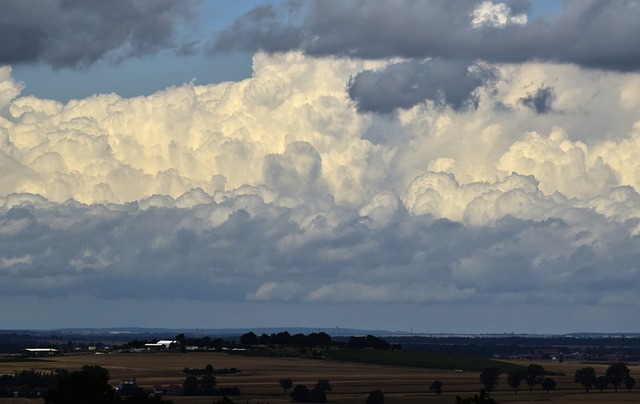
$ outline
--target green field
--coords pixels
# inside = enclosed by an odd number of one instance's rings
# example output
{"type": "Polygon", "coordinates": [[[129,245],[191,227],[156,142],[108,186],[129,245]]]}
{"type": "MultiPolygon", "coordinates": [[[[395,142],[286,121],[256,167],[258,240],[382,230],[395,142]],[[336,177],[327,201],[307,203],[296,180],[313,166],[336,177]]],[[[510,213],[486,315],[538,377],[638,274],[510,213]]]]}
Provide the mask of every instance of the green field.
{"type": "Polygon", "coordinates": [[[487,368],[494,367],[498,368],[503,372],[508,372],[515,369],[522,369],[522,367],[512,364],[479,357],[439,353],[408,351],[386,351],[365,349],[355,350],[331,350],[323,352],[328,359],[339,361],[396,366],[413,367],[429,369],[475,371],[481,371],[487,368]]]}

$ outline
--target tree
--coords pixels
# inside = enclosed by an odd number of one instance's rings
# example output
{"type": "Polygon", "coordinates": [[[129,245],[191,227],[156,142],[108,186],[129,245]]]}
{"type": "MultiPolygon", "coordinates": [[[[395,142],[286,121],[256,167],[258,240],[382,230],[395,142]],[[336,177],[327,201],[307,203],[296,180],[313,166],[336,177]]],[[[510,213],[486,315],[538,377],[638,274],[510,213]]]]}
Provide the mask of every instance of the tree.
{"type": "Polygon", "coordinates": [[[292,381],[292,379],[281,379],[279,382],[279,383],[282,389],[283,387],[284,393],[282,394],[286,395],[286,391],[293,386],[292,381]]]}
{"type": "Polygon", "coordinates": [[[114,401],[114,403],[134,404],[173,404],[173,402],[169,400],[164,400],[158,395],[154,395],[144,392],[136,394],[119,399],[119,401],[114,401]]]}
{"type": "Polygon", "coordinates": [[[549,390],[554,390],[556,386],[556,383],[554,379],[546,377],[542,382],[542,387],[548,394],[549,392],[549,390]]]}
{"type": "Polygon", "coordinates": [[[214,404],[236,404],[234,401],[230,399],[226,396],[223,397],[223,398],[215,402],[214,404]]]}
{"type": "Polygon", "coordinates": [[[617,392],[618,388],[625,380],[630,375],[630,371],[624,363],[620,362],[617,362],[610,365],[606,371],[606,377],[609,383],[613,385],[615,392],[617,392]]]}
{"type": "Polygon", "coordinates": [[[497,368],[485,368],[480,375],[480,380],[484,387],[484,389],[487,395],[491,393],[491,392],[496,386],[498,382],[501,371],[497,368]]]}
{"type": "Polygon", "coordinates": [[[497,404],[499,403],[487,395],[487,393],[483,390],[481,390],[479,395],[474,395],[474,397],[468,397],[464,399],[460,396],[456,396],[456,404],[497,404]]]}
{"type": "Polygon", "coordinates": [[[308,402],[309,398],[310,392],[306,385],[301,384],[303,385],[296,385],[290,395],[291,399],[295,402],[308,402]]]}
{"type": "Polygon", "coordinates": [[[531,394],[533,388],[536,384],[540,384],[543,380],[545,371],[541,365],[530,364],[526,371],[524,375],[524,379],[525,383],[529,386],[529,393],[531,394]]]}
{"type": "Polygon", "coordinates": [[[186,377],[183,383],[183,391],[184,395],[191,396],[197,395],[199,390],[199,382],[197,378],[197,377],[191,375],[186,377]]]}
{"type": "Polygon", "coordinates": [[[581,384],[585,387],[586,393],[590,393],[589,392],[590,387],[594,385],[596,381],[596,376],[595,369],[591,367],[584,367],[576,370],[574,378],[575,382],[581,384]]]}
{"type": "Polygon", "coordinates": [[[324,379],[319,379],[316,384],[314,388],[310,393],[310,398],[311,402],[318,403],[323,403],[327,401],[326,396],[326,392],[332,390],[329,381],[324,379]]]}
{"type": "Polygon", "coordinates": [[[520,369],[518,369],[509,373],[507,377],[507,381],[509,386],[515,390],[515,394],[517,394],[520,385],[524,379],[524,371],[520,369]]]}
{"type": "Polygon", "coordinates": [[[594,386],[602,392],[608,386],[609,382],[609,381],[606,376],[598,376],[595,381],[594,386]]]}
{"type": "Polygon", "coordinates": [[[82,370],[71,372],[61,372],[58,377],[57,384],[48,391],[45,397],[45,404],[66,404],[87,403],[104,404],[113,403],[115,400],[113,389],[108,382],[108,371],[107,375],[89,371],[82,370]]]}
{"type": "Polygon", "coordinates": [[[629,376],[624,380],[625,386],[628,390],[630,393],[631,389],[635,386],[635,380],[633,377],[629,376]]]}
{"type": "Polygon", "coordinates": [[[442,383],[438,380],[437,380],[433,382],[429,388],[430,391],[433,391],[437,394],[435,395],[440,395],[442,392],[442,383]]]}
{"type": "Polygon", "coordinates": [[[180,345],[180,349],[182,353],[186,353],[186,338],[184,333],[183,333],[176,335],[175,339],[180,345]]]}
{"type": "Polygon", "coordinates": [[[213,374],[214,373],[214,369],[212,365],[211,364],[207,364],[204,370],[205,370],[205,373],[209,373],[213,374]]]}
{"type": "Polygon", "coordinates": [[[201,377],[201,386],[202,394],[205,395],[214,395],[216,391],[216,380],[215,376],[211,373],[207,373],[201,377]]]}
{"type": "Polygon", "coordinates": [[[366,404],[384,404],[384,395],[382,391],[380,390],[373,390],[369,395],[366,401],[366,404]]]}
{"type": "Polygon", "coordinates": [[[330,391],[333,389],[332,388],[328,380],[324,379],[320,379],[317,381],[316,388],[317,389],[324,391],[330,391]]]}
{"type": "Polygon", "coordinates": [[[80,369],[84,372],[86,372],[98,375],[107,379],[107,380],[110,378],[109,371],[105,368],[98,365],[85,365],[80,369]]]}
{"type": "Polygon", "coordinates": [[[250,332],[243,334],[240,338],[240,344],[243,345],[247,346],[254,345],[258,345],[259,342],[256,334],[252,332],[250,332]]]}

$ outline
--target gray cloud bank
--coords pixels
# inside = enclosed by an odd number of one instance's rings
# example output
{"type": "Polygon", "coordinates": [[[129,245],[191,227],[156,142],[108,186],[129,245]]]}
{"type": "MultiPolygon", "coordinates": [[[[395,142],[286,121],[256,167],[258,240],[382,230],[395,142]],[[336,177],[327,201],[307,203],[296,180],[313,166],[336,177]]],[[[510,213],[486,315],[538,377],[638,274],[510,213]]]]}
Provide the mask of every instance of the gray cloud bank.
{"type": "MultiPolygon", "coordinates": [[[[239,49],[254,51],[281,52],[296,50],[318,57],[330,56],[387,60],[391,58],[404,58],[400,63],[391,63],[381,70],[356,73],[350,82],[349,93],[361,111],[388,113],[398,108],[407,108],[427,100],[451,106],[456,110],[475,105],[473,90],[485,82],[479,75],[470,75],[464,69],[475,60],[493,64],[533,62],[568,63],[587,68],[626,72],[640,70],[640,52],[636,46],[640,31],[640,12],[636,2],[592,0],[565,1],[559,16],[533,19],[527,18],[528,6],[525,2],[457,1],[436,0],[415,2],[402,0],[384,2],[330,1],[290,2],[285,5],[262,5],[241,16],[227,29],[217,33],[211,40],[209,47],[211,53],[235,51],[239,49]]],[[[552,88],[547,88],[522,100],[537,113],[550,113],[553,100],[552,88]]]]}
{"type": "Polygon", "coordinates": [[[439,0],[417,2],[405,0],[383,2],[330,0],[305,3],[290,2],[289,7],[260,6],[237,20],[230,28],[217,34],[212,40],[211,51],[218,52],[242,48],[275,52],[297,49],[318,56],[335,55],[371,59],[395,57],[410,58],[430,57],[465,60],[479,59],[492,63],[519,63],[536,60],[557,63],[570,63],[585,67],[621,71],[637,71],[640,67],[640,53],[636,45],[640,32],[640,27],[637,23],[640,11],[634,1],[578,0],[564,2],[562,13],[549,21],[537,19],[526,22],[512,19],[515,14],[528,11],[522,7],[512,9],[508,7],[497,8],[479,16],[476,12],[483,3],[479,1],[454,2],[439,0]]]}
{"type": "Polygon", "coordinates": [[[159,0],[124,1],[76,0],[7,0],[0,3],[0,65],[39,62],[44,62],[56,67],[79,67],[86,66],[101,59],[116,62],[130,57],[143,55],[173,48],[179,52],[180,46],[175,39],[178,23],[192,15],[195,2],[190,0],[183,1],[159,0]]]}
{"type": "Polygon", "coordinates": [[[54,297],[80,291],[104,299],[174,299],[309,303],[396,303],[441,304],[445,303],[571,305],[635,305],[634,294],[640,285],[637,266],[640,238],[631,235],[637,232],[638,219],[614,223],[587,209],[568,208],[559,218],[537,221],[504,217],[491,226],[468,226],[427,215],[413,215],[403,209],[391,213],[394,218],[381,225],[377,216],[329,205],[327,213],[271,206],[255,195],[237,196],[223,201],[194,191],[164,206],[152,206],[150,199],[127,205],[85,205],[74,203],[55,204],[30,195],[13,195],[0,199],[0,286],[3,296],[30,294],[54,297]],[[224,213],[226,219],[218,224],[212,219],[224,213]]]}

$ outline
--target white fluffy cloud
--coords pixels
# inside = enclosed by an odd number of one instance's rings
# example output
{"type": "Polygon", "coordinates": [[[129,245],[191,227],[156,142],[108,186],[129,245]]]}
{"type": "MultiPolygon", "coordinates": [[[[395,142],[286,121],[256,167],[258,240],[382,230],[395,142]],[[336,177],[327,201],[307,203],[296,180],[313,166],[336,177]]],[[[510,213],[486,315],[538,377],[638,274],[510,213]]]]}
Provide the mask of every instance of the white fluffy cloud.
{"type": "Polygon", "coordinates": [[[477,109],[456,110],[429,100],[385,116],[359,112],[347,93],[347,83],[356,73],[381,69],[387,62],[356,61],[344,58],[312,58],[296,53],[255,55],[253,76],[247,80],[200,86],[189,83],[130,100],[109,93],[67,103],[18,96],[22,86],[11,78],[9,68],[0,69],[0,289],[6,295],[37,294],[56,296],[78,289],[97,298],[162,298],[264,302],[424,304],[515,303],[595,304],[620,305],[620,298],[640,286],[637,259],[640,210],[640,135],[639,96],[625,86],[638,80],[635,74],[604,73],[551,64],[495,65],[499,78],[476,89],[477,109]],[[556,98],[543,114],[521,101],[541,88],[553,88],[556,98]]]}
{"type": "Polygon", "coordinates": [[[471,23],[474,28],[478,28],[483,26],[498,27],[504,27],[508,25],[525,25],[528,19],[526,14],[513,14],[510,7],[504,3],[494,3],[491,1],[483,1],[472,13],[472,19],[471,23]]]}

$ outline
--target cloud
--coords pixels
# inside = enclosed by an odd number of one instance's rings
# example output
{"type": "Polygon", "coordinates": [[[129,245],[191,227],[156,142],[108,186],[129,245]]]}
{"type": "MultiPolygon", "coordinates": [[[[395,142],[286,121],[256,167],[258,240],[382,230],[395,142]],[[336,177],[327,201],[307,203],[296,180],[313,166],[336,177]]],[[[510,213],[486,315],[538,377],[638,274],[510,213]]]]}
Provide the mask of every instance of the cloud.
{"type": "Polygon", "coordinates": [[[487,26],[496,28],[499,27],[504,27],[508,25],[526,25],[528,20],[526,14],[513,14],[511,9],[506,3],[494,3],[490,1],[483,1],[477,8],[473,10],[471,25],[476,28],[487,26]]]}
{"type": "Polygon", "coordinates": [[[534,61],[575,64],[583,67],[619,71],[637,71],[640,67],[640,56],[635,45],[640,29],[636,23],[639,12],[634,2],[611,2],[596,0],[575,0],[566,2],[559,16],[547,21],[539,18],[529,21],[523,8],[515,12],[505,3],[484,1],[452,2],[441,0],[418,2],[401,0],[393,2],[378,3],[365,1],[315,1],[302,7],[276,9],[272,6],[267,10],[261,6],[241,17],[230,27],[214,36],[211,48],[214,52],[233,49],[274,52],[301,50],[310,55],[334,55],[369,59],[398,57],[407,58],[435,58],[461,60],[479,59],[491,63],[520,63],[534,61]]]}
{"type": "Polygon", "coordinates": [[[128,58],[157,52],[161,50],[175,48],[178,25],[183,19],[188,19],[193,15],[195,3],[191,0],[176,2],[166,0],[156,1],[121,1],[107,4],[98,0],[80,1],[64,1],[56,0],[34,1],[7,0],[0,5],[0,34],[4,39],[0,45],[0,64],[11,64],[44,62],[56,67],[83,67],[102,59],[115,62],[128,58]]]}
{"type": "Polygon", "coordinates": [[[443,87],[448,96],[426,92],[392,114],[362,114],[346,85],[370,74],[385,83],[392,72],[426,74],[425,82],[437,84],[429,64],[420,66],[413,61],[370,61],[352,58],[318,57],[292,52],[254,55],[254,75],[242,81],[206,85],[184,84],[143,97],[123,98],[111,93],[63,103],[18,95],[21,87],[4,68],[0,88],[7,89],[0,125],[0,290],[7,300],[37,296],[55,301],[80,290],[91,300],[117,306],[120,300],[143,302],[161,299],[258,307],[269,304],[281,313],[306,308],[400,307],[409,312],[437,305],[452,313],[460,308],[541,305],[592,307],[603,305],[619,311],[638,302],[621,299],[640,287],[637,264],[640,205],[638,94],[627,90],[638,80],[637,73],[600,72],[564,64],[485,65],[493,73],[489,85],[468,77],[470,65],[434,60],[435,68],[449,66],[461,75],[461,92],[451,91],[454,75],[443,87]],[[534,114],[521,100],[545,87],[554,89],[553,113],[534,114]],[[474,108],[455,108],[456,101],[474,97],[474,108]]]}
{"type": "Polygon", "coordinates": [[[412,61],[395,63],[377,71],[366,71],[359,73],[350,80],[348,90],[350,96],[356,103],[360,112],[372,112],[389,113],[398,108],[409,108],[427,100],[438,106],[447,106],[457,111],[467,108],[476,108],[478,100],[474,93],[476,88],[489,82],[495,78],[495,71],[488,69],[457,62],[449,62],[440,60],[418,61],[412,61]]]}

